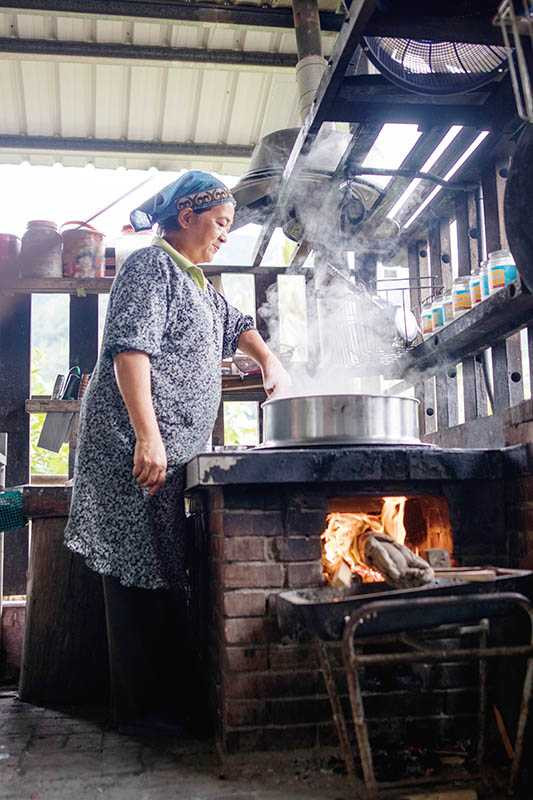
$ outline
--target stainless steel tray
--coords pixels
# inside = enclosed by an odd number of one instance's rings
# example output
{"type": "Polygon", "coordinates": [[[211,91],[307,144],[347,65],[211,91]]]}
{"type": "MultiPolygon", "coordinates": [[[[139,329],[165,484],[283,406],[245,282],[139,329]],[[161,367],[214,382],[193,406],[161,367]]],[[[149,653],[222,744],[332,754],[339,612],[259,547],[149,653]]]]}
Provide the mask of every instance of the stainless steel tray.
{"type": "Polygon", "coordinates": [[[268,400],[263,405],[263,448],[328,445],[421,445],[418,426],[418,400],[407,397],[357,394],[301,396],[268,400]]]}

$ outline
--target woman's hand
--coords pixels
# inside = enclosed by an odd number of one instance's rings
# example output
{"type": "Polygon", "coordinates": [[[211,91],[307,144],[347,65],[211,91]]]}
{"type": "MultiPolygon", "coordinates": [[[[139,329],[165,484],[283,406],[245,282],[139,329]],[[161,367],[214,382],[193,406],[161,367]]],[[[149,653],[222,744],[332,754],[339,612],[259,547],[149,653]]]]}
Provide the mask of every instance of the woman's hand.
{"type": "Polygon", "coordinates": [[[149,494],[153,495],[164,485],[166,477],[167,459],[165,448],[160,435],[155,435],[148,438],[138,438],[135,445],[134,458],[133,474],[139,484],[143,488],[148,489],[149,494]]]}
{"type": "Polygon", "coordinates": [[[271,352],[262,366],[263,385],[266,393],[269,398],[282,395],[288,393],[291,385],[291,378],[277,357],[271,352]]]}

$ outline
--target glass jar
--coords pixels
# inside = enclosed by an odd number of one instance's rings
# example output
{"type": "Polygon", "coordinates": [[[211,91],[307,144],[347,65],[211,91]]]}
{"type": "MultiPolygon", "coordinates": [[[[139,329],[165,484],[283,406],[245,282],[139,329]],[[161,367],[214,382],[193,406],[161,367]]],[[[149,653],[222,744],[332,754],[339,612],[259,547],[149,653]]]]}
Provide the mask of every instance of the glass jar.
{"type": "Polygon", "coordinates": [[[432,307],[432,321],[433,331],[434,331],[443,326],[445,321],[444,312],[443,301],[443,297],[437,297],[433,300],[432,307]]]}
{"type": "Polygon", "coordinates": [[[488,265],[489,283],[491,294],[518,279],[518,272],[512,255],[508,249],[503,249],[489,253],[488,265]]]}
{"type": "Polygon", "coordinates": [[[482,261],[481,266],[479,272],[481,293],[481,297],[482,301],[486,299],[490,296],[490,292],[489,277],[488,272],[487,261],[482,261]]]}
{"type": "Polygon", "coordinates": [[[480,274],[476,270],[470,277],[470,288],[471,306],[473,307],[481,302],[482,298],[481,293],[481,285],[480,274]]]}
{"type": "Polygon", "coordinates": [[[453,300],[451,292],[447,292],[443,297],[443,307],[444,319],[445,323],[452,321],[454,317],[453,300]]]}
{"type": "Polygon", "coordinates": [[[453,281],[452,293],[454,316],[455,317],[471,308],[470,285],[470,276],[459,276],[453,281]]]}
{"type": "Polygon", "coordinates": [[[433,331],[433,325],[432,306],[431,301],[425,300],[422,305],[421,314],[421,326],[423,336],[430,335],[433,331]]]}
{"type": "Polygon", "coordinates": [[[19,262],[19,270],[21,277],[32,277],[55,278],[63,277],[62,254],[62,239],[57,226],[54,222],[43,220],[33,220],[28,222],[27,229],[22,238],[19,262]]]}

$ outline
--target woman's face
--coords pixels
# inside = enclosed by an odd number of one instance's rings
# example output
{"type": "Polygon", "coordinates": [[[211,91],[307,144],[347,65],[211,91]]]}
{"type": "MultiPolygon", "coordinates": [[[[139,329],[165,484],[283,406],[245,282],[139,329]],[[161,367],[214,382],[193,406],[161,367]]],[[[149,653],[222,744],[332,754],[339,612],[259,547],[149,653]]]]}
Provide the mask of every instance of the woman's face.
{"type": "Polygon", "coordinates": [[[232,203],[221,204],[199,214],[194,213],[188,209],[181,212],[179,216],[180,225],[187,240],[187,253],[193,262],[198,264],[211,262],[221,246],[225,243],[234,218],[234,207],[232,203]]]}

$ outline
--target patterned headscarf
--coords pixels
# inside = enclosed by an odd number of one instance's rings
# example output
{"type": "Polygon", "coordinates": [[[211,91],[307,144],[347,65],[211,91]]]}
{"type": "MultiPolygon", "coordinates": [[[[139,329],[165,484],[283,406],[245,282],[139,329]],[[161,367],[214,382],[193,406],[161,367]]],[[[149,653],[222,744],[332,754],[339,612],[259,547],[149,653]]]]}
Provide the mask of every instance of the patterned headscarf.
{"type": "Polygon", "coordinates": [[[227,203],[236,204],[230,190],[219,180],[212,175],[202,171],[194,170],[186,173],[130,213],[130,220],[133,227],[137,231],[150,229],[155,224],[176,216],[184,208],[190,208],[199,213],[215,206],[227,203]]]}

